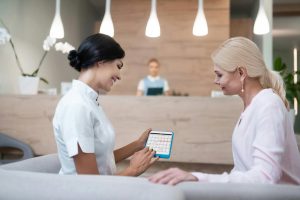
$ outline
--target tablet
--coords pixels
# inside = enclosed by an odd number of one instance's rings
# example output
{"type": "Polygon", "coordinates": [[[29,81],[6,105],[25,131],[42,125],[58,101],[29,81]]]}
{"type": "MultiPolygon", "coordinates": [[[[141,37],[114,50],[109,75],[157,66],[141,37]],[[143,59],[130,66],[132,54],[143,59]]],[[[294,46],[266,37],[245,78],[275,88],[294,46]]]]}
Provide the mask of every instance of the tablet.
{"type": "Polygon", "coordinates": [[[163,93],[163,89],[164,88],[160,87],[153,88],[155,87],[151,88],[148,88],[147,93],[146,95],[149,96],[162,95],[163,93]]]}
{"type": "Polygon", "coordinates": [[[157,131],[151,131],[149,135],[148,139],[146,143],[146,147],[148,147],[156,151],[156,152],[155,156],[157,157],[169,159],[171,154],[172,144],[174,134],[173,132],[157,131]]]}

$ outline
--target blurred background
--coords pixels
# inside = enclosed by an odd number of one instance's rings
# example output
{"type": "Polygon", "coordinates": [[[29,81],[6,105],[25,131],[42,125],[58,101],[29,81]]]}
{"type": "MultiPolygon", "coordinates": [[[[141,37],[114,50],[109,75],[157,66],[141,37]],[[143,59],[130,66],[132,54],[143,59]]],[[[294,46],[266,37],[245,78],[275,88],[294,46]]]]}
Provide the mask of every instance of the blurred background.
{"type": "MultiPolygon", "coordinates": [[[[286,64],[289,70],[293,71],[294,49],[299,50],[300,38],[300,0],[276,0],[264,1],[264,6],[270,23],[271,31],[264,35],[253,35],[253,28],[259,5],[259,0],[204,0],[203,5],[208,27],[208,34],[203,37],[197,37],[192,34],[193,26],[198,8],[198,0],[157,0],[157,13],[160,24],[161,34],[159,38],[151,38],[144,35],[151,8],[151,0],[111,0],[111,15],[115,32],[114,37],[126,51],[122,73],[122,78],[108,95],[135,95],[138,82],[148,73],[147,61],[154,57],[161,61],[161,75],[169,81],[171,91],[183,93],[192,96],[210,96],[212,92],[219,89],[213,84],[214,77],[210,55],[217,46],[229,37],[238,36],[248,37],[257,43],[264,55],[268,67],[273,68],[273,60],[279,56],[286,64]]],[[[22,67],[26,73],[31,73],[36,69],[43,54],[43,42],[49,34],[55,11],[56,0],[0,0],[0,17],[10,31],[22,67]]],[[[61,6],[60,13],[64,28],[64,38],[57,40],[63,42],[67,42],[76,48],[85,37],[98,32],[105,12],[105,0],[61,0],[61,6]]],[[[52,47],[45,58],[38,75],[48,80],[49,84],[41,82],[38,89],[42,91],[55,87],[60,94],[61,82],[70,82],[78,76],[77,72],[68,65],[67,55],[57,51],[52,47]]],[[[0,45],[0,94],[18,94],[18,78],[20,74],[10,44],[0,45]]],[[[300,121],[296,119],[295,127],[299,131],[300,121]]],[[[296,57],[299,61],[299,52],[296,57]]]]}

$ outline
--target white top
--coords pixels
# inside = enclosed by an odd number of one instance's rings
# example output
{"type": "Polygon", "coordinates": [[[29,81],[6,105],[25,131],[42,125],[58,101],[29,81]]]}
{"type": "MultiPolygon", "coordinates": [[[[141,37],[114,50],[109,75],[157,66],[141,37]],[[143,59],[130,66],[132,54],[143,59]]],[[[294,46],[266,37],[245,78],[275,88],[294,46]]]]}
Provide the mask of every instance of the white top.
{"type": "Polygon", "coordinates": [[[255,183],[281,183],[300,184],[300,156],[295,137],[291,120],[288,112],[279,96],[270,89],[264,89],[253,98],[251,103],[241,115],[235,127],[232,139],[232,147],[234,163],[234,167],[230,173],[224,173],[220,175],[215,174],[193,173],[199,181],[210,182],[232,182],[255,183]]]}
{"type": "MultiPolygon", "coordinates": [[[[143,91],[145,90],[145,86],[144,79],[142,79],[141,81],[140,79],[138,86],[138,90],[143,91]]],[[[149,75],[146,77],[152,82],[162,79],[160,78],[162,77],[158,76],[154,77],[149,75]]],[[[165,92],[170,90],[169,86],[168,81],[164,79],[164,84],[163,91],[165,92]]]]}
{"type": "Polygon", "coordinates": [[[98,95],[94,90],[84,83],[77,80],[73,80],[71,89],[60,101],[57,106],[53,120],[54,132],[58,150],[58,154],[61,164],[60,174],[77,174],[73,158],[72,157],[78,154],[78,143],[84,153],[94,153],[96,157],[98,169],[100,174],[110,175],[116,173],[116,166],[113,152],[115,141],[115,134],[112,126],[105,114],[101,106],[98,106],[98,95]]]}

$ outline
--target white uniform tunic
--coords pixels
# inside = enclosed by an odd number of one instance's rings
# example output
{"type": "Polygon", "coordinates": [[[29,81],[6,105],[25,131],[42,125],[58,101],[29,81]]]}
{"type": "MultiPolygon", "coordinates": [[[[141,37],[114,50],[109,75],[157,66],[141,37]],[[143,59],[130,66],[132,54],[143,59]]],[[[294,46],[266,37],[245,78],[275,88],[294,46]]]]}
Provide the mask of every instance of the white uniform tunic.
{"type": "Polygon", "coordinates": [[[232,147],[234,163],[234,167],[230,174],[224,173],[220,175],[215,174],[193,173],[200,181],[215,182],[232,182],[265,183],[281,183],[300,184],[300,156],[295,137],[291,120],[288,112],[279,96],[270,89],[264,89],[255,96],[250,104],[242,114],[235,127],[232,139],[232,147]]]}
{"type": "Polygon", "coordinates": [[[97,164],[100,174],[111,175],[116,172],[116,166],[113,152],[115,141],[115,134],[112,126],[110,122],[107,118],[101,106],[98,106],[97,100],[98,95],[94,90],[84,83],[77,80],[73,80],[72,87],[70,91],[61,99],[57,106],[53,120],[54,132],[58,150],[58,154],[61,164],[60,174],[77,174],[73,158],[72,157],[78,154],[78,143],[84,153],[94,153],[96,156],[97,164]]]}

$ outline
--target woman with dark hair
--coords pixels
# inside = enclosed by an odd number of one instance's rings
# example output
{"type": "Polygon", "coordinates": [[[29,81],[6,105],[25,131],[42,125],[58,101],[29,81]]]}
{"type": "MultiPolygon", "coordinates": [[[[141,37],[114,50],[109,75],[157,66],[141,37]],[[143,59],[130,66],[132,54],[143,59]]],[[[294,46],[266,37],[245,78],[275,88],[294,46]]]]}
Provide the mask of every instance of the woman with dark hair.
{"type": "Polygon", "coordinates": [[[80,72],[78,80],[73,80],[72,87],[70,91],[61,99],[57,106],[53,120],[54,133],[58,149],[58,153],[61,164],[60,174],[89,174],[137,176],[144,172],[152,164],[158,159],[153,157],[155,152],[149,149],[143,147],[151,129],[146,130],[137,140],[120,149],[114,150],[115,134],[112,126],[105,114],[101,105],[98,104],[99,91],[104,91],[108,92],[116,81],[121,79],[120,72],[123,66],[122,58],[126,55],[118,43],[112,38],[106,35],[98,33],[90,36],[84,40],[77,51],[75,50],[70,51],[68,57],[71,66],[80,72]],[[115,163],[121,161],[132,156],[129,167],[117,174],[115,163]]]}

